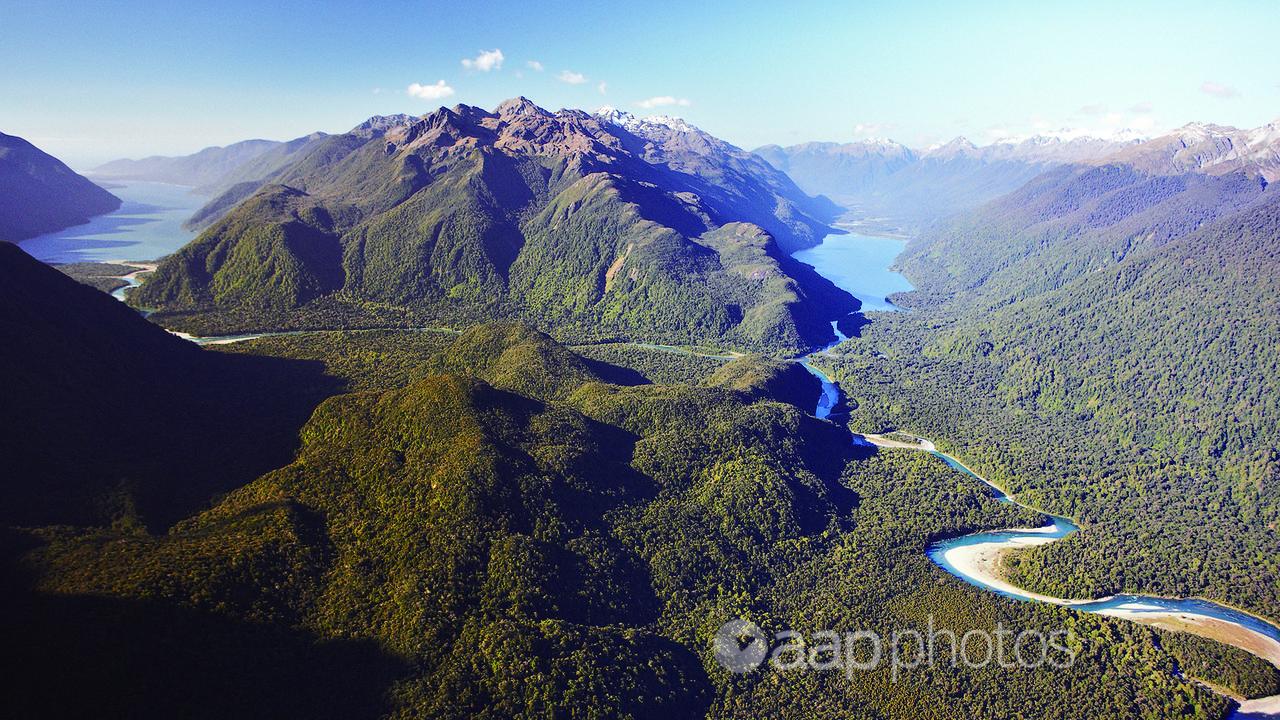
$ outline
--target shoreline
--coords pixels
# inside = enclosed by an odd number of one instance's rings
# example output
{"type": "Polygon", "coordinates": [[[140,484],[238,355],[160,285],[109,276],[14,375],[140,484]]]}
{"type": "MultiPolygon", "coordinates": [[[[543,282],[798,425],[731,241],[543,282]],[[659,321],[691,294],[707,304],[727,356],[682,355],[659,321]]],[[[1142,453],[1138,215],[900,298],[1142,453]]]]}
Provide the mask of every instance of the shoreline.
{"type": "MultiPolygon", "coordinates": [[[[981,532],[934,542],[926,552],[927,557],[943,570],[976,587],[1014,600],[1038,602],[1120,619],[1169,631],[1192,634],[1241,649],[1280,669],[1280,636],[1257,629],[1237,620],[1160,605],[1161,601],[1176,603],[1195,601],[1223,610],[1235,612],[1273,629],[1280,629],[1272,620],[1227,603],[1200,597],[1174,598],[1152,595],[1115,594],[1095,599],[1075,599],[1059,598],[1021,588],[1009,581],[1003,572],[1003,559],[1010,551],[1023,550],[1055,542],[1080,528],[1070,520],[1024,505],[950,455],[932,450],[933,454],[954,468],[970,475],[1000,492],[1000,501],[1014,503],[1051,517],[1051,524],[1038,528],[1016,528],[981,532]],[[1110,608],[1097,605],[1122,600],[1110,608]],[[1073,524],[1069,530],[1060,526],[1063,521],[1073,524]]],[[[1237,718],[1280,716],[1280,695],[1244,700],[1232,697],[1240,706],[1230,717],[1237,718]]],[[[924,450],[925,438],[918,438],[921,444],[911,444],[875,435],[855,435],[855,439],[883,447],[924,450]]]]}
{"type": "MultiPolygon", "coordinates": [[[[1280,642],[1255,631],[1227,620],[1165,609],[1136,600],[1116,607],[1090,611],[1096,614],[1119,618],[1167,630],[1193,634],[1244,649],[1280,668],[1280,642]]],[[[1060,539],[1046,535],[1042,537],[1029,536],[945,549],[939,554],[955,571],[994,591],[1063,607],[1080,609],[1085,606],[1114,599],[1115,594],[1095,599],[1075,599],[1059,598],[1020,588],[1008,580],[1002,571],[1002,560],[1009,552],[1048,544],[1060,539]]],[[[1036,533],[1053,531],[1050,526],[1042,529],[1012,529],[1000,532],[1036,533]]],[[[1181,600],[1150,596],[1154,599],[1181,600]]]]}

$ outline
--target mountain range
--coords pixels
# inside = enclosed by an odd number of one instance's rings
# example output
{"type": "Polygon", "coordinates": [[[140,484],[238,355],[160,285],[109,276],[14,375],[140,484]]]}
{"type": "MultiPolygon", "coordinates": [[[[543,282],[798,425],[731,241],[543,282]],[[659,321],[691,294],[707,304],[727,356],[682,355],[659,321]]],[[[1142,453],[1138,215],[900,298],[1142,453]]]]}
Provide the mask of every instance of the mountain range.
{"type": "MultiPolygon", "coordinates": [[[[857,309],[857,301],[790,257],[789,252],[819,243],[839,209],[825,199],[810,197],[765,161],[679,121],[640,120],[617,113],[550,112],[521,97],[490,110],[462,105],[417,118],[373,118],[347,133],[308,139],[259,180],[240,180],[196,215],[209,227],[185,248],[167,258],[130,301],[158,311],[156,320],[203,333],[274,327],[323,327],[341,323],[395,325],[457,322],[476,317],[520,317],[584,337],[621,336],[676,342],[731,340],[753,348],[800,349],[831,338],[830,322],[857,309]]],[[[257,157],[251,164],[283,149],[281,145],[257,157]]]]}
{"type": "Polygon", "coordinates": [[[72,170],[62,162],[21,138],[0,133],[0,241],[14,242],[87,222],[90,217],[115,210],[122,203],[118,198],[72,170]]]}
{"type": "Polygon", "coordinates": [[[1241,650],[1055,606],[1006,600],[952,578],[925,553],[936,539],[1045,522],[1035,505],[1081,520],[1072,537],[1007,558],[1005,570],[1019,585],[1071,598],[1134,592],[1213,598],[1267,617],[1280,617],[1280,465],[1274,419],[1280,412],[1279,205],[1268,132],[1201,128],[1105,153],[1092,143],[1045,140],[980,149],[961,139],[921,154],[888,142],[812,150],[806,162],[834,156],[862,197],[908,198],[929,186],[961,206],[1034,169],[1014,190],[931,225],[909,243],[898,264],[919,290],[897,299],[912,312],[878,314],[859,337],[808,359],[838,380],[852,428],[927,433],[1028,505],[995,502],[986,486],[924,453],[855,446],[846,428],[809,415],[822,385],[796,361],[718,351],[682,355],[647,343],[685,341],[789,354],[822,342],[857,303],[787,255],[822,238],[836,211],[763,160],[673,118],[545,110],[520,97],[490,110],[462,105],[418,116],[376,116],[345,133],[272,144],[208,174],[207,228],[129,296],[149,317],[0,243],[0,374],[9,392],[0,408],[0,650],[16,690],[1,699],[6,717],[798,717],[1225,717],[1231,703],[1198,679],[1243,697],[1280,691],[1275,668],[1241,650]],[[885,638],[912,627],[954,633],[1061,629],[1075,652],[1068,666],[1010,668],[954,662],[860,671],[731,674],[715,659],[713,637],[733,617],[769,631],[856,628],[885,638]],[[221,348],[188,344],[149,320],[206,333],[253,329],[364,327],[378,330],[275,335],[221,348]],[[655,385],[641,371],[653,367],[685,379],[655,385]]]}
{"type": "Polygon", "coordinates": [[[92,175],[119,180],[143,180],[201,187],[215,183],[242,165],[283,144],[282,142],[262,139],[252,139],[239,142],[223,147],[208,147],[188,156],[151,156],[140,159],[119,159],[93,168],[92,175]]]}
{"type": "Polygon", "coordinates": [[[916,232],[943,218],[968,210],[1015,190],[1042,173],[1059,166],[1119,164],[1159,176],[1198,171],[1220,174],[1243,168],[1272,182],[1280,175],[1280,127],[1275,122],[1250,130],[1193,122],[1173,132],[1147,140],[1128,132],[1106,139],[1069,134],[1044,135],[977,146],[963,136],[924,150],[914,150],[894,141],[880,139],[846,143],[809,143],[785,147],[774,145],[758,148],[754,152],[791,176],[804,191],[829,196],[866,218],[888,216],[880,221],[916,232]]]}

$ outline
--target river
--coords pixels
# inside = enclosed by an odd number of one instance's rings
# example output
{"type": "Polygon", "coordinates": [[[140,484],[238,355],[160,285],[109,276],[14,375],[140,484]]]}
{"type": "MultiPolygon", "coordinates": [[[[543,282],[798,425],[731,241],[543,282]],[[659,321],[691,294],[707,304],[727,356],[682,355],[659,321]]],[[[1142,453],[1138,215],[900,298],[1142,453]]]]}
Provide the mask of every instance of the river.
{"type": "MultiPolygon", "coordinates": [[[[972,585],[1017,601],[1042,602],[1204,636],[1239,647],[1280,667],[1280,627],[1247,613],[1198,598],[1183,599],[1123,594],[1096,599],[1062,599],[1028,591],[1003,579],[998,561],[1004,552],[1055,542],[1081,529],[1070,519],[1029,508],[1046,515],[1047,523],[1042,527],[983,532],[936,542],[927,549],[927,556],[943,570],[972,585]]],[[[863,301],[863,311],[892,311],[898,309],[886,298],[893,293],[913,289],[907,280],[889,268],[906,243],[899,239],[870,237],[852,233],[828,236],[820,246],[797,252],[792,256],[814,267],[817,272],[863,301]]],[[[814,415],[825,419],[841,400],[839,387],[805,358],[799,362],[822,383],[823,390],[814,415]]],[[[989,485],[998,501],[1023,505],[952,456],[937,451],[932,442],[924,441],[915,450],[929,452],[957,471],[989,485]]],[[[1244,702],[1232,717],[1237,720],[1280,717],[1280,695],[1244,702]]],[[[854,441],[889,448],[913,448],[909,443],[854,433],[854,441]]],[[[847,339],[836,329],[837,341],[814,354],[823,353],[847,339]]]]}

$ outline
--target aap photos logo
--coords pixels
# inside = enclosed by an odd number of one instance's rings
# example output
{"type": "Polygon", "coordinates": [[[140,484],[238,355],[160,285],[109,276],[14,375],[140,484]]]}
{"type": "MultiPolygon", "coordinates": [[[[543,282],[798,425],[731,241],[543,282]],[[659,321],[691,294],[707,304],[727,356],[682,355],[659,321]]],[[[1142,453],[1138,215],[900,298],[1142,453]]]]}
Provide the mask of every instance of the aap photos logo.
{"type": "Polygon", "coordinates": [[[884,635],[868,630],[845,632],[818,630],[806,634],[790,630],[783,630],[771,636],[754,623],[741,618],[731,620],[720,627],[713,640],[712,652],[720,665],[734,674],[749,673],[763,668],[781,672],[842,670],[851,678],[855,672],[872,671],[886,666],[895,682],[904,671],[924,666],[948,665],[954,668],[962,665],[972,668],[995,666],[1005,669],[1033,669],[1047,665],[1058,670],[1071,667],[1078,652],[1069,640],[1069,631],[1058,628],[1047,633],[1037,629],[1011,630],[997,622],[994,630],[972,628],[962,633],[938,627],[930,614],[925,629],[898,628],[884,635]]]}
{"type": "Polygon", "coordinates": [[[726,669],[735,674],[747,673],[757,669],[765,660],[769,650],[768,637],[760,627],[749,621],[742,619],[734,619],[721,626],[713,641],[713,652],[718,662],[726,669]]]}

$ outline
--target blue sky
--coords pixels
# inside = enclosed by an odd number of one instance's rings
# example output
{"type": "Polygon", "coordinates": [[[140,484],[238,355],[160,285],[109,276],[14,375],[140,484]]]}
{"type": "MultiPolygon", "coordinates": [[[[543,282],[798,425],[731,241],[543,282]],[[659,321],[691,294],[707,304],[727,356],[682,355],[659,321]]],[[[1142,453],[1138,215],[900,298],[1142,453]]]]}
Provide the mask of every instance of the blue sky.
{"type": "Polygon", "coordinates": [[[977,142],[1065,127],[1104,132],[1128,126],[1148,133],[1200,120],[1251,127],[1280,117],[1280,63],[1274,45],[1280,34],[1280,7],[1275,0],[1201,3],[1088,2],[853,3],[701,2],[592,3],[443,2],[309,3],[226,0],[192,9],[175,2],[0,2],[0,131],[21,135],[80,169],[114,157],[183,153],[252,137],[286,139],[317,130],[342,132],[373,113],[420,113],[459,102],[489,107],[519,93],[551,108],[612,105],[641,114],[674,113],[743,147],[885,135],[919,147],[962,134],[977,142]]]}

